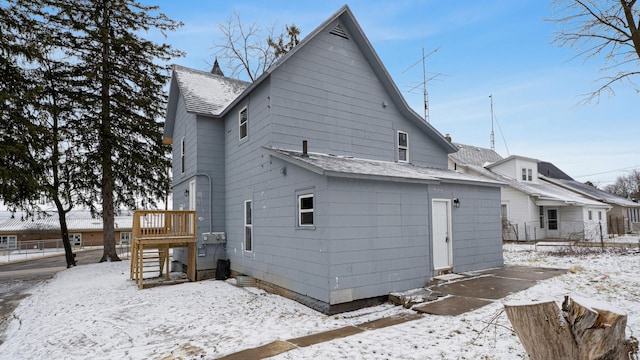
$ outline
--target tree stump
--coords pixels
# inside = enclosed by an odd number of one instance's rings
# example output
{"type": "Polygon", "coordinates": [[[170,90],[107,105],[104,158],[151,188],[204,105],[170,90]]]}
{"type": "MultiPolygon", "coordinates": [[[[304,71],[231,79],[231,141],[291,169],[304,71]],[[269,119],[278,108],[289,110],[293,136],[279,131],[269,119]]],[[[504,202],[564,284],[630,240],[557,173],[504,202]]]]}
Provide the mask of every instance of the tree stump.
{"type": "Polygon", "coordinates": [[[590,300],[569,298],[565,296],[561,311],[554,301],[521,305],[505,305],[505,311],[526,352],[532,360],[562,359],[591,360],[637,359],[637,340],[632,337],[628,340],[625,339],[627,316],[619,312],[608,305],[590,300]]]}

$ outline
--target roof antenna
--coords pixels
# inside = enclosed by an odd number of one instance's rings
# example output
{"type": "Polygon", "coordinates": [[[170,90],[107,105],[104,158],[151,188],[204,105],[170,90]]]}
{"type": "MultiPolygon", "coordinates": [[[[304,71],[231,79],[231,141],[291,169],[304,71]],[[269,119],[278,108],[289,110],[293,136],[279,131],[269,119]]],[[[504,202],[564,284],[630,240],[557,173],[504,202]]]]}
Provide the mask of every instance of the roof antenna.
{"type": "Polygon", "coordinates": [[[491,121],[491,125],[490,144],[490,148],[495,151],[495,147],[494,128],[494,116],[493,109],[492,94],[489,95],[490,101],[491,121]]]}

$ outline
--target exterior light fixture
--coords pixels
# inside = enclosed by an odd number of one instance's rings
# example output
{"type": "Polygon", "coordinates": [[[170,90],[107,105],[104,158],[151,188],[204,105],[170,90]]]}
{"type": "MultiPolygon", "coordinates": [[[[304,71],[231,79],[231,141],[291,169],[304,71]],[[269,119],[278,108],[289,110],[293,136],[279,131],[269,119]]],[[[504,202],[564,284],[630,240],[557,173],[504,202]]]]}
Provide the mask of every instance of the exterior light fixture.
{"type": "Polygon", "coordinates": [[[184,194],[185,197],[188,197],[189,195],[189,189],[185,189],[184,194]]]}
{"type": "Polygon", "coordinates": [[[456,208],[459,208],[461,204],[460,200],[457,198],[453,198],[453,203],[456,208]]]}

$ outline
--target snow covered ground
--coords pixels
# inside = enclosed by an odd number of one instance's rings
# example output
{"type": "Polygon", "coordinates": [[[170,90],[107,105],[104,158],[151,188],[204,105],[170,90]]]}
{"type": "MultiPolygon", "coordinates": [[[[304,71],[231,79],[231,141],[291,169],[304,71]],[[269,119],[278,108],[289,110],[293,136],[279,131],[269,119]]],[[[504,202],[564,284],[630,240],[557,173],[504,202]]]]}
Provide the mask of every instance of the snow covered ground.
{"type": "MultiPolygon", "coordinates": [[[[129,279],[129,261],[86,265],[61,271],[55,278],[33,288],[31,296],[24,299],[15,311],[0,347],[0,359],[211,359],[278,340],[283,340],[410,311],[387,304],[333,316],[326,316],[292,301],[252,288],[237,288],[229,281],[205,281],[140,290],[129,279]]],[[[610,303],[628,314],[627,335],[640,335],[640,254],[611,252],[557,256],[546,250],[532,251],[531,246],[505,245],[505,261],[509,264],[567,268],[568,274],[539,282],[536,286],[474,311],[458,316],[426,316],[422,319],[290,351],[273,357],[279,359],[524,359],[525,354],[502,309],[502,303],[548,300],[562,301],[564,295],[573,295],[610,303]]]]}

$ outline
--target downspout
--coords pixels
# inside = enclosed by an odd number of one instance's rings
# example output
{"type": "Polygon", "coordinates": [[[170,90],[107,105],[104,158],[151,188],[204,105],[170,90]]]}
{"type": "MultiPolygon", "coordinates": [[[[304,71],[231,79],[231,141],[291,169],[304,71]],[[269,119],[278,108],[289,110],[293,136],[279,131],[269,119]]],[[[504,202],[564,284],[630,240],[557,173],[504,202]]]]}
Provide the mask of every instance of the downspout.
{"type": "Polygon", "coordinates": [[[209,233],[214,232],[212,231],[213,215],[213,201],[212,180],[209,174],[205,173],[195,173],[195,174],[182,180],[177,183],[172,184],[172,190],[176,187],[193,178],[199,176],[204,176],[207,178],[209,185],[209,193],[210,215],[210,226],[209,233]]]}

